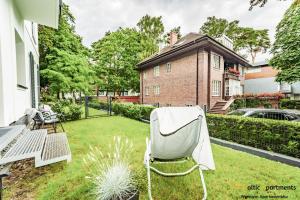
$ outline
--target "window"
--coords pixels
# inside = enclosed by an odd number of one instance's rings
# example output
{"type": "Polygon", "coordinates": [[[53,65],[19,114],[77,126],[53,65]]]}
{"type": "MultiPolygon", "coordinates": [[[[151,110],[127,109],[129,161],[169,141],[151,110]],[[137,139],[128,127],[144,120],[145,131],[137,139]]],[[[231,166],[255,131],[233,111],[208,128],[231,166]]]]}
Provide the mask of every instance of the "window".
{"type": "Polygon", "coordinates": [[[212,55],[212,64],[213,68],[218,69],[220,70],[221,68],[221,57],[219,55],[213,54],[212,55]]]}
{"type": "Polygon", "coordinates": [[[166,66],[166,70],[167,72],[171,72],[171,63],[167,63],[166,66]]]}
{"type": "Polygon", "coordinates": [[[148,96],[149,94],[149,87],[145,87],[145,95],[148,96]]]}
{"type": "Polygon", "coordinates": [[[154,75],[155,77],[159,76],[159,66],[155,66],[157,67],[154,67],[154,75]]]}
{"type": "Polygon", "coordinates": [[[229,80],[225,80],[225,96],[230,96],[230,89],[229,84],[229,80]]]}
{"type": "Polygon", "coordinates": [[[237,110],[235,111],[233,111],[227,114],[230,115],[243,116],[246,112],[247,111],[237,110]]]}
{"type": "Polygon", "coordinates": [[[166,106],[167,107],[171,107],[171,104],[167,103],[166,106]]]}
{"type": "Polygon", "coordinates": [[[158,86],[154,86],[153,88],[154,92],[155,95],[159,95],[160,93],[160,86],[156,85],[158,86]]]}
{"type": "Polygon", "coordinates": [[[147,77],[147,72],[145,70],[143,73],[143,79],[146,79],[147,77]]]}
{"type": "Polygon", "coordinates": [[[28,88],[26,86],[26,77],[25,60],[25,48],[24,43],[17,31],[15,29],[15,44],[16,62],[17,79],[17,83],[18,87],[24,88],[28,88]]]}
{"type": "Polygon", "coordinates": [[[217,81],[215,80],[213,81],[212,82],[212,96],[220,96],[221,92],[221,81],[217,81]]]}
{"type": "Polygon", "coordinates": [[[257,111],[259,112],[254,112],[248,115],[249,117],[260,118],[265,118],[265,113],[263,112],[257,111]]]}

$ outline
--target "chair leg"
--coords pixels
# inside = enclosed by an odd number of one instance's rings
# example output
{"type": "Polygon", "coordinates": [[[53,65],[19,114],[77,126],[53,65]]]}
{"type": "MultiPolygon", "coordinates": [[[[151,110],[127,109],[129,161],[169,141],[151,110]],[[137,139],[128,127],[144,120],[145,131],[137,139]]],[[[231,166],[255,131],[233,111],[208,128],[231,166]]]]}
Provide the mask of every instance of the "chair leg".
{"type": "Polygon", "coordinates": [[[56,124],[57,123],[52,123],[53,129],[55,134],[57,132],[56,127],[57,129],[56,124]]]}
{"type": "Polygon", "coordinates": [[[204,195],[202,199],[205,200],[207,199],[207,191],[205,182],[202,170],[201,169],[199,165],[199,171],[202,185],[203,189],[204,195]]]}
{"type": "Polygon", "coordinates": [[[147,149],[146,162],[147,173],[148,185],[148,190],[149,200],[152,200],[151,187],[151,176],[150,163],[150,159],[149,148],[148,137],[146,140],[147,149]]]}
{"type": "Polygon", "coordinates": [[[64,132],[65,132],[64,128],[60,120],[59,122],[63,131],[64,132]]]}

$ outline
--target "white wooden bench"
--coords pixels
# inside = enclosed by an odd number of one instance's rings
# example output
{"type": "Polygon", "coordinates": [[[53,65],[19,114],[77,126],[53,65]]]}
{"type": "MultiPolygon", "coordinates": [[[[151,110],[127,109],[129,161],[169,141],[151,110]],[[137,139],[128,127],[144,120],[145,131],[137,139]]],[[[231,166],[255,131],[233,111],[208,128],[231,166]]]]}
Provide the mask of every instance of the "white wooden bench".
{"type": "Polygon", "coordinates": [[[31,130],[27,129],[25,125],[15,125],[17,126],[12,126],[0,128],[0,200],[2,199],[2,178],[8,176],[10,167],[13,163],[18,161],[31,158],[35,160],[35,167],[39,167],[62,161],[66,160],[67,162],[71,162],[71,152],[69,146],[67,137],[65,133],[59,133],[47,134],[47,129],[31,130]]]}
{"type": "Polygon", "coordinates": [[[47,129],[34,130],[30,131],[25,128],[19,134],[15,134],[16,142],[12,137],[10,142],[10,146],[4,150],[6,150],[0,158],[0,165],[4,165],[10,163],[26,159],[33,158],[35,159],[35,167],[39,167],[65,160],[69,162],[71,161],[71,153],[68,142],[66,134],[64,133],[47,134],[47,129]]]}

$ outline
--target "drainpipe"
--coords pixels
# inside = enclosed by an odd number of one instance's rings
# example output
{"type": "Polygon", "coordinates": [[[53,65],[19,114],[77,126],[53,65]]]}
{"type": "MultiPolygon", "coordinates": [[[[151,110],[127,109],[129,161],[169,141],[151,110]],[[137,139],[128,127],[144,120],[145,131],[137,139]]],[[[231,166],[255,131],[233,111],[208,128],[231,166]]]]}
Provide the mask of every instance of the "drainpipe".
{"type": "Polygon", "coordinates": [[[143,104],[143,73],[144,72],[140,71],[141,83],[141,93],[142,97],[141,98],[141,104],[143,104]]]}
{"type": "Polygon", "coordinates": [[[212,51],[208,50],[208,78],[207,93],[207,101],[208,105],[207,106],[207,110],[210,110],[210,103],[211,97],[210,99],[211,90],[210,92],[211,88],[211,52],[212,51]]]}
{"type": "Polygon", "coordinates": [[[199,72],[198,74],[199,70],[199,49],[197,49],[197,64],[196,68],[197,66],[196,71],[196,105],[200,104],[199,103],[198,101],[199,89],[199,82],[198,84],[199,80],[199,72]]]}

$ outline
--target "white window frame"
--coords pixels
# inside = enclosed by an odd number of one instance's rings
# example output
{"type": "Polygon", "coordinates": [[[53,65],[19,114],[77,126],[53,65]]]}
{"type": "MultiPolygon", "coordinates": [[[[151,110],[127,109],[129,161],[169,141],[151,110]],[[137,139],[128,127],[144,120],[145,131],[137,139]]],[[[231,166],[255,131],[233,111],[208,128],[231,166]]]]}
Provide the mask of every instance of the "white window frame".
{"type": "Polygon", "coordinates": [[[159,66],[155,66],[153,69],[154,77],[158,77],[160,74],[160,66],[158,65],[159,66]]]}
{"type": "Polygon", "coordinates": [[[171,63],[167,63],[166,65],[166,69],[167,73],[170,73],[171,71],[171,63]]]}
{"type": "Polygon", "coordinates": [[[147,78],[147,72],[145,70],[143,73],[143,79],[146,80],[147,78]]]}
{"type": "Polygon", "coordinates": [[[16,63],[17,81],[17,86],[27,88],[26,68],[25,53],[25,44],[23,40],[17,30],[15,28],[14,32],[15,36],[15,47],[16,63]]]}
{"type": "Polygon", "coordinates": [[[212,96],[221,96],[221,81],[215,80],[213,80],[212,83],[212,96]]]}
{"type": "Polygon", "coordinates": [[[145,88],[145,95],[148,96],[149,96],[149,92],[150,88],[148,86],[146,87],[145,88]]]}
{"type": "Polygon", "coordinates": [[[217,54],[212,53],[212,64],[214,69],[221,70],[221,56],[217,54]],[[219,66],[216,66],[216,62],[215,58],[218,58],[219,60],[219,66]]]}
{"type": "Polygon", "coordinates": [[[154,95],[160,95],[160,86],[158,85],[154,86],[153,85],[154,95]]]}

